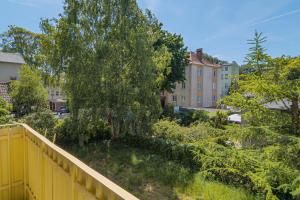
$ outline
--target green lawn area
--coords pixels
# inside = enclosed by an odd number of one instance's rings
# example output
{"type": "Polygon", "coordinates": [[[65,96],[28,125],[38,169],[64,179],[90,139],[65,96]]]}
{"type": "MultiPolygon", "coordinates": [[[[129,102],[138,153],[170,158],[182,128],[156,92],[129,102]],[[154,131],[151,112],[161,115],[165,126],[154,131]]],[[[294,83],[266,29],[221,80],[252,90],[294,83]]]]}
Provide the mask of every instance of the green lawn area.
{"type": "Polygon", "coordinates": [[[141,199],[150,200],[174,200],[178,199],[189,200],[248,200],[257,199],[249,192],[241,188],[236,188],[219,183],[204,180],[198,172],[182,166],[179,164],[165,159],[160,156],[147,151],[134,148],[115,142],[102,142],[95,144],[91,144],[83,148],[76,146],[64,146],[65,149],[81,159],[91,167],[118,184],[141,199]]]}

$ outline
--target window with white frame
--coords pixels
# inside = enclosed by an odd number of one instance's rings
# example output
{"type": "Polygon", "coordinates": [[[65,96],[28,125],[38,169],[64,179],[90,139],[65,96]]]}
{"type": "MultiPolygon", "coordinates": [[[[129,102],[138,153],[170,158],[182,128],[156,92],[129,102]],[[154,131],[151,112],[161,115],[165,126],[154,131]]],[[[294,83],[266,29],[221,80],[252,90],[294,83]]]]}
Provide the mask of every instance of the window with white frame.
{"type": "Polygon", "coordinates": [[[197,83],[197,89],[198,91],[202,91],[202,83],[197,83]]]}
{"type": "Polygon", "coordinates": [[[217,96],[213,96],[213,101],[216,101],[217,98],[215,97],[217,96]]]}
{"type": "Polygon", "coordinates": [[[228,66],[226,66],[225,69],[225,71],[228,71],[228,66]]]}
{"type": "Polygon", "coordinates": [[[229,84],[227,83],[225,83],[225,89],[228,89],[229,88],[229,84]]]}
{"type": "Polygon", "coordinates": [[[197,71],[197,75],[198,77],[202,76],[202,68],[198,68],[197,71]]]}
{"type": "Polygon", "coordinates": [[[184,97],[186,96],[181,96],[181,102],[184,103],[186,98],[184,97]]]}
{"type": "Polygon", "coordinates": [[[197,96],[197,103],[200,104],[202,103],[202,97],[201,96],[197,96]]]}
{"type": "Polygon", "coordinates": [[[175,95],[172,96],[172,101],[175,102],[177,102],[177,96],[175,95]]]}

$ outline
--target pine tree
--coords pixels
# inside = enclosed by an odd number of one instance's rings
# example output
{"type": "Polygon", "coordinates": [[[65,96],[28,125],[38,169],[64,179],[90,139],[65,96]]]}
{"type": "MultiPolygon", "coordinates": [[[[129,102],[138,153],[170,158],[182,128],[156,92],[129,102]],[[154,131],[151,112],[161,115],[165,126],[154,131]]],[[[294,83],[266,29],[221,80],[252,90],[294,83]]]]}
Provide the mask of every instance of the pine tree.
{"type": "Polygon", "coordinates": [[[266,53],[265,54],[266,50],[262,45],[267,41],[267,38],[260,33],[259,34],[256,30],[255,33],[255,35],[253,39],[248,40],[248,44],[251,45],[252,45],[249,49],[249,53],[247,54],[245,59],[246,65],[244,68],[244,73],[252,73],[256,74],[260,76],[263,72],[267,70],[267,61],[268,57],[266,53]]]}

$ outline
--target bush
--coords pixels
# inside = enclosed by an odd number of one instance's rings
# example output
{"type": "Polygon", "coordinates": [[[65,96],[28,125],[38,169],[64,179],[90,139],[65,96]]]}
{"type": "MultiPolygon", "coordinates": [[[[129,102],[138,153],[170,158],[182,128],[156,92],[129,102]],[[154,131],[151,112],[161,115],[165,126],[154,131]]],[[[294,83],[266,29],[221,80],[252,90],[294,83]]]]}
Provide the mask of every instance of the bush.
{"type": "Polygon", "coordinates": [[[71,117],[72,118],[67,118],[62,121],[56,126],[55,131],[57,134],[57,138],[59,142],[75,142],[81,145],[82,147],[86,142],[87,144],[90,140],[105,139],[110,138],[111,134],[110,133],[110,128],[106,122],[92,114],[92,110],[81,109],[77,120],[71,117]]]}
{"type": "Polygon", "coordinates": [[[37,112],[33,113],[30,114],[22,118],[20,121],[25,123],[27,124],[37,131],[42,134],[50,140],[53,141],[55,141],[55,134],[54,129],[58,121],[54,116],[52,112],[52,111],[45,109],[46,110],[41,110],[37,112]]]}
{"type": "Polygon", "coordinates": [[[165,118],[170,119],[175,121],[182,126],[188,126],[196,122],[208,122],[209,120],[209,116],[207,111],[201,110],[197,110],[185,109],[181,108],[179,113],[174,113],[174,106],[172,105],[168,105],[164,110],[161,117],[162,119],[165,118]]]}
{"type": "Polygon", "coordinates": [[[212,117],[211,120],[211,125],[216,128],[223,129],[224,129],[224,126],[228,124],[228,114],[226,112],[222,111],[217,111],[216,114],[216,116],[212,117]]]}
{"type": "Polygon", "coordinates": [[[4,124],[12,122],[13,120],[12,116],[11,116],[10,112],[12,109],[12,105],[7,102],[0,96],[0,124],[4,124]]]}
{"type": "Polygon", "coordinates": [[[133,135],[128,135],[123,139],[127,144],[142,148],[146,148],[167,158],[200,170],[200,172],[205,178],[220,181],[230,185],[242,186],[249,190],[259,193],[267,199],[293,199],[295,195],[298,195],[298,190],[296,189],[298,182],[293,180],[300,175],[298,168],[298,162],[300,153],[299,146],[300,142],[297,138],[279,135],[266,127],[245,127],[235,126],[228,130],[224,130],[213,128],[209,124],[201,123],[195,124],[189,127],[182,127],[173,121],[162,120],[153,125],[153,132],[152,137],[145,137],[133,135]],[[241,149],[235,147],[227,144],[231,140],[241,144],[241,149]]]}
{"type": "Polygon", "coordinates": [[[242,148],[259,148],[266,147],[266,146],[274,144],[279,136],[279,135],[275,133],[269,129],[265,127],[245,127],[235,126],[235,127],[229,130],[228,131],[231,140],[233,140],[236,145],[241,147],[242,148]]]}

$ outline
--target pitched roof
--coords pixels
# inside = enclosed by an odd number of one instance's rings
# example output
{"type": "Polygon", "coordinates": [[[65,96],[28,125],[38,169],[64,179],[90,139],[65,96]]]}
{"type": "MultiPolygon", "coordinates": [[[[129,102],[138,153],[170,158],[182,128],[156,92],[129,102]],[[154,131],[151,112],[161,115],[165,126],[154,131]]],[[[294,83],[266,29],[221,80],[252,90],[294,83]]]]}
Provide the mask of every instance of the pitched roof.
{"type": "Polygon", "coordinates": [[[215,64],[208,61],[204,59],[203,59],[200,61],[195,52],[190,52],[189,59],[188,57],[190,64],[193,64],[203,66],[216,67],[214,68],[222,67],[218,64],[215,64]]]}
{"type": "Polygon", "coordinates": [[[13,63],[21,64],[25,64],[25,62],[22,56],[20,55],[22,54],[16,53],[9,53],[1,52],[0,50],[0,62],[13,63]]]}

